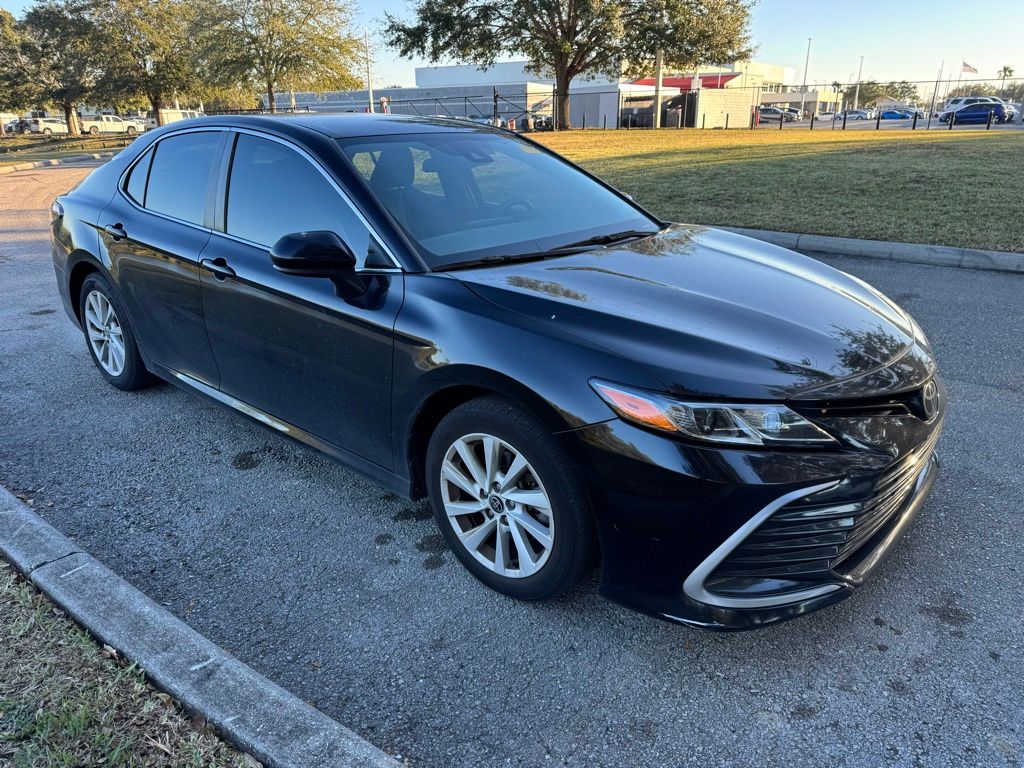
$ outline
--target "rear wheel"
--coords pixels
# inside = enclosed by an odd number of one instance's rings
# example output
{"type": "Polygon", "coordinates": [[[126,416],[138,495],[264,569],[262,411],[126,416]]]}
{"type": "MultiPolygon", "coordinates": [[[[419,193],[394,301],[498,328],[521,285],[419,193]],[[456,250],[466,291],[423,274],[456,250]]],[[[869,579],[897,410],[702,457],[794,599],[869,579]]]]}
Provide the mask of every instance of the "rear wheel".
{"type": "Polygon", "coordinates": [[[428,492],[437,523],[454,554],[473,575],[496,591],[524,600],[541,600],[557,596],[578,582],[593,563],[596,539],[587,497],[573,463],[552,434],[537,419],[511,403],[490,396],[466,403],[445,417],[433,434],[427,453],[428,492]]]}
{"type": "Polygon", "coordinates": [[[151,379],[145,368],[134,337],[134,332],[121,299],[113,285],[101,274],[95,273],[88,276],[83,283],[80,296],[80,318],[87,346],[94,361],[103,376],[115,387],[128,391],[140,389],[150,383],[151,379]]]}
{"type": "Polygon", "coordinates": [[[89,129],[89,133],[92,135],[97,135],[99,131],[98,127],[96,126],[91,126],[89,129]]]}
{"type": "Polygon", "coordinates": [[[136,132],[136,128],[133,126],[128,126],[125,132],[129,135],[134,135],[136,132]]]}

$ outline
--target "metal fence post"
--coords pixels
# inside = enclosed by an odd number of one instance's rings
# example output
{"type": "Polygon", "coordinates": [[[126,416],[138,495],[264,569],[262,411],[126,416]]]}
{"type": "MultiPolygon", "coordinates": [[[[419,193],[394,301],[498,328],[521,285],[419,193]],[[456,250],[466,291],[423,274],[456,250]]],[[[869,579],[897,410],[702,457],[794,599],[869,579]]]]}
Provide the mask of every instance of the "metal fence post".
{"type": "Polygon", "coordinates": [[[843,117],[842,130],[846,130],[847,121],[848,117],[848,110],[844,110],[843,117]]]}
{"type": "Polygon", "coordinates": [[[704,129],[706,128],[706,113],[703,113],[702,116],[701,124],[701,128],[704,129]]]}
{"type": "Polygon", "coordinates": [[[681,129],[684,128],[687,120],[689,101],[689,92],[687,92],[684,100],[684,104],[682,112],[682,122],[680,126],[681,129]]]}
{"type": "Polygon", "coordinates": [[[785,120],[785,115],[780,113],[779,118],[779,128],[780,132],[783,128],[783,127],[785,120]]]}
{"type": "Polygon", "coordinates": [[[587,126],[587,117],[586,112],[584,112],[582,118],[582,129],[585,130],[587,126]]]}
{"type": "Polygon", "coordinates": [[[607,113],[603,113],[603,129],[606,130],[607,128],[607,113]]]}
{"type": "Polygon", "coordinates": [[[956,112],[954,111],[950,113],[949,126],[949,130],[952,130],[954,126],[956,118],[956,112]]]}
{"type": "Polygon", "coordinates": [[[993,122],[994,110],[990,109],[988,112],[988,117],[986,126],[986,130],[990,130],[993,122]]]}
{"type": "Polygon", "coordinates": [[[724,129],[728,131],[730,113],[726,113],[724,129]]]}
{"type": "Polygon", "coordinates": [[[879,108],[876,118],[876,130],[880,129],[880,126],[882,110],[880,109],[879,108]]]}
{"type": "Polygon", "coordinates": [[[912,125],[912,130],[916,130],[916,128],[918,117],[918,113],[915,111],[913,118],[912,125]]]}
{"type": "Polygon", "coordinates": [[[815,121],[816,115],[812,114],[810,120],[810,130],[813,130],[815,121]]]}

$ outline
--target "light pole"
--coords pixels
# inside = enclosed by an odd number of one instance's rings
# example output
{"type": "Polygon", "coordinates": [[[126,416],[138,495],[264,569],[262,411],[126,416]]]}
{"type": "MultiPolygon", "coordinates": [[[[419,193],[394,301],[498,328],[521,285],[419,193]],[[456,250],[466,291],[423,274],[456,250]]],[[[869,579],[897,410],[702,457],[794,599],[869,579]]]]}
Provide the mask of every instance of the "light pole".
{"type": "Polygon", "coordinates": [[[857,79],[854,98],[853,110],[857,110],[859,103],[859,93],[861,81],[864,58],[862,54],[860,57],[860,63],[858,71],[857,79]]]}
{"type": "Polygon", "coordinates": [[[372,87],[371,64],[370,48],[368,37],[368,30],[364,27],[364,44],[366,63],[366,76],[367,84],[369,113],[375,113],[374,97],[372,87]]]}
{"type": "Polygon", "coordinates": [[[802,119],[804,112],[805,100],[810,53],[811,49],[812,38],[809,37],[805,61],[805,65],[803,75],[803,81],[801,89],[801,95],[800,114],[802,119]]]}
{"type": "Polygon", "coordinates": [[[663,49],[659,47],[656,51],[655,70],[654,112],[652,124],[654,128],[661,128],[661,99],[663,80],[663,49]]]}

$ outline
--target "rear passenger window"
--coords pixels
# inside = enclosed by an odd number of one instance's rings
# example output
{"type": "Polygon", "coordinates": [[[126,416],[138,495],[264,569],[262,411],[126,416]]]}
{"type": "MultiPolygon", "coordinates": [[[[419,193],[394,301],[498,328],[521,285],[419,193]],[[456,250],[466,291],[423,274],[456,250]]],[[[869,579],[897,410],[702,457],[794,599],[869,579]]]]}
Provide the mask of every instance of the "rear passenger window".
{"type": "Polygon", "coordinates": [[[203,225],[209,183],[220,136],[220,132],[194,132],[169,137],[159,142],[155,149],[145,196],[145,208],[199,225],[203,225]]]}
{"type": "Polygon", "coordinates": [[[153,155],[153,151],[148,151],[135,165],[132,169],[128,177],[124,190],[127,195],[139,205],[145,206],[145,190],[151,161],[153,155]]]}

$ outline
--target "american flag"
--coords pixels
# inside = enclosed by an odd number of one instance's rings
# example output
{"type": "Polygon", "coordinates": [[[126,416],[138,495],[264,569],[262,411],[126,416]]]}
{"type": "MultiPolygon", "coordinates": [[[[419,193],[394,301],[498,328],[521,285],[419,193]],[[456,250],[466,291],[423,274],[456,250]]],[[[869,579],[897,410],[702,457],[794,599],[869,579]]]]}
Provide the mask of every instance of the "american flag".
{"type": "Polygon", "coordinates": [[[962,66],[961,73],[968,73],[977,74],[978,72],[977,68],[973,67],[965,61],[962,61],[962,66]]]}

